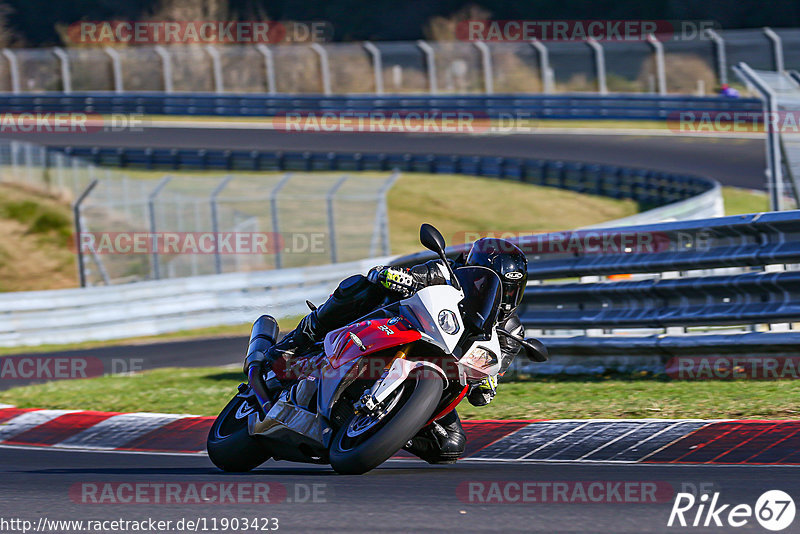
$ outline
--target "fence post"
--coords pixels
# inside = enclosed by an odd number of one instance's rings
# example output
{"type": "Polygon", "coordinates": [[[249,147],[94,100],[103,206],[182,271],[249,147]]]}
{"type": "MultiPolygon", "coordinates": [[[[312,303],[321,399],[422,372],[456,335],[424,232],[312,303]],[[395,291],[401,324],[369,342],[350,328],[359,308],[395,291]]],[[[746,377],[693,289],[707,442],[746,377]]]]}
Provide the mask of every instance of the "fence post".
{"type": "Polygon", "coordinates": [[[335,195],[338,190],[350,176],[344,175],[326,192],[327,221],[328,220],[329,241],[331,249],[330,255],[332,264],[338,262],[337,255],[337,246],[335,234],[335,226],[334,205],[333,203],[335,195]]]}
{"type": "Polygon", "coordinates": [[[764,34],[770,41],[772,49],[774,65],[776,71],[780,72],[784,72],[784,58],[783,54],[782,41],[779,35],[769,27],[765,27],[763,30],[764,34]]]}
{"type": "Polygon", "coordinates": [[[424,40],[418,40],[417,44],[421,51],[425,54],[426,62],[426,67],[429,84],[429,93],[434,94],[438,93],[437,84],[435,57],[433,48],[424,40]]]}
{"type": "Polygon", "coordinates": [[[220,53],[213,45],[209,44],[205,46],[205,49],[211,59],[215,91],[217,93],[224,93],[223,73],[222,70],[220,53]]]}
{"type": "Polygon", "coordinates": [[[279,237],[280,230],[279,223],[277,199],[277,195],[291,178],[292,174],[287,172],[273,188],[270,192],[270,198],[269,196],[271,215],[273,239],[275,245],[275,261],[276,269],[280,269],[282,266],[282,243],[279,237]]]}
{"type": "Polygon", "coordinates": [[[54,47],[52,50],[59,60],[61,73],[62,85],[62,92],[66,94],[71,93],[71,79],[69,65],[69,59],[67,54],[61,47],[54,47]]]}
{"type": "Polygon", "coordinates": [[[666,85],[665,63],[663,45],[653,34],[648,34],[647,39],[648,44],[652,47],[654,53],[656,76],[657,80],[658,92],[661,96],[667,94],[666,85]]]}
{"type": "MultiPolygon", "coordinates": [[[[765,125],[767,129],[766,141],[767,147],[767,159],[769,174],[770,211],[781,211],[783,207],[783,180],[780,141],[779,133],[773,121],[767,120],[765,125]]],[[[744,62],[739,62],[735,68],[736,72],[746,81],[753,85],[759,92],[764,100],[764,114],[768,117],[777,117],[778,111],[777,98],[773,90],[744,62]]]]}
{"type": "Polygon", "coordinates": [[[483,75],[484,79],[484,88],[486,94],[494,94],[493,83],[493,70],[490,50],[487,44],[482,41],[475,41],[474,44],[481,54],[483,75]]]}
{"type": "Polygon", "coordinates": [[[549,54],[547,49],[544,44],[537,39],[531,39],[530,44],[536,49],[539,59],[540,74],[542,81],[543,93],[548,94],[553,93],[552,78],[550,75],[549,54]]]}
{"type": "Polygon", "coordinates": [[[21,91],[18,63],[15,53],[8,49],[3,49],[2,52],[9,64],[9,70],[12,93],[19,94],[21,91]]]}
{"type": "Polygon", "coordinates": [[[720,84],[727,84],[727,70],[725,46],[723,38],[714,30],[709,28],[705,30],[705,34],[713,41],[715,48],[715,55],[717,66],[717,73],[720,84]]]}
{"type": "Polygon", "coordinates": [[[606,71],[604,53],[602,46],[599,42],[592,38],[587,38],[585,42],[593,51],[597,83],[599,93],[604,95],[608,93],[606,78],[606,71]]]}
{"type": "Polygon", "coordinates": [[[210,196],[211,224],[215,242],[215,271],[218,275],[222,273],[222,265],[220,249],[220,240],[218,222],[217,201],[217,197],[232,179],[232,175],[226,175],[220,182],[212,192],[210,196]]]}
{"type": "Polygon", "coordinates": [[[80,213],[80,209],[81,205],[98,183],[98,179],[94,179],[90,183],[76,199],[72,207],[73,211],[78,267],[80,286],[86,288],[86,280],[84,259],[81,240],[82,228],[80,213]]]}
{"type": "Polygon", "coordinates": [[[111,47],[104,47],[104,50],[111,60],[112,66],[114,89],[116,93],[123,93],[123,76],[121,62],[121,58],[117,50],[111,47]]]}
{"type": "Polygon", "coordinates": [[[318,43],[311,43],[311,49],[315,51],[319,57],[321,74],[322,80],[323,92],[326,96],[332,94],[331,88],[331,84],[328,53],[326,49],[318,43]]]}
{"type": "Polygon", "coordinates": [[[390,177],[386,180],[377,193],[379,197],[377,206],[376,215],[370,247],[370,251],[369,255],[373,257],[377,255],[378,241],[382,241],[381,245],[382,255],[386,256],[390,254],[390,242],[388,216],[388,211],[386,197],[388,192],[401,175],[399,169],[394,168],[390,177]]]}
{"type": "Polygon", "coordinates": [[[168,183],[172,177],[170,176],[164,176],[148,196],[148,212],[150,225],[151,241],[151,245],[153,249],[151,253],[153,276],[156,280],[160,279],[160,271],[156,233],[155,199],[161,191],[168,183]]]}
{"type": "Polygon", "coordinates": [[[262,43],[256,45],[256,49],[261,53],[264,58],[265,74],[267,85],[267,90],[269,94],[274,94],[277,92],[276,87],[276,83],[274,63],[274,58],[271,50],[264,44],[262,43]]]}
{"type": "Polygon", "coordinates": [[[157,45],[154,49],[159,56],[162,63],[162,74],[164,90],[165,93],[173,93],[173,83],[171,57],[170,54],[166,48],[162,45],[157,45]]]}
{"type": "Polygon", "coordinates": [[[375,88],[376,94],[383,94],[384,90],[382,67],[382,57],[379,49],[374,44],[369,41],[364,41],[363,46],[368,52],[372,58],[375,80],[375,88]]]}

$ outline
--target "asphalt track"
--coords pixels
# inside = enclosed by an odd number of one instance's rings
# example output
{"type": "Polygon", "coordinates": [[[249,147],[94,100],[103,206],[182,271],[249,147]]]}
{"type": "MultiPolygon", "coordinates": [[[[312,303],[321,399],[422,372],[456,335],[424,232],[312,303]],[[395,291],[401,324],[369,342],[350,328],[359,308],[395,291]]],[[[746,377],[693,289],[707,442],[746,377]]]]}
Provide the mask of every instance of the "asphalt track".
{"type": "Polygon", "coordinates": [[[680,173],[690,173],[711,177],[726,185],[755,189],[765,189],[764,139],[630,135],[562,134],[469,135],[381,133],[334,133],[284,132],[271,130],[235,128],[181,128],[147,127],[139,131],[68,133],[0,133],[0,137],[14,138],[54,146],[166,147],[173,148],[252,149],[292,151],[407,152],[542,158],[647,168],[680,173]]]}
{"type": "MultiPolygon", "coordinates": [[[[667,528],[672,499],[656,503],[558,503],[488,504],[459,499],[458,485],[476,481],[587,482],[652,481],[669,484],[674,492],[696,488],[720,492],[722,503],[753,503],[767,489],[781,489],[796,497],[800,496],[800,475],[797,467],[763,466],[639,465],[560,463],[515,463],[467,461],[451,466],[431,466],[415,460],[395,460],[362,477],[341,477],[325,467],[269,462],[250,475],[228,475],[218,472],[204,456],[79,452],[1,447],[0,452],[0,519],[139,519],[159,519],[243,517],[278,517],[281,530],[311,532],[449,531],[454,532],[622,532],[727,531],[731,528],[667,528]],[[290,498],[315,484],[324,484],[319,502],[288,502],[265,504],[84,504],[69,494],[75,484],[113,482],[122,483],[175,482],[187,484],[203,482],[274,482],[284,485],[290,498]]],[[[727,185],[763,189],[764,141],[748,139],[581,135],[550,135],[462,136],[387,134],[290,134],[265,130],[219,129],[214,130],[158,128],[137,132],[20,135],[16,138],[52,145],[266,149],[285,150],[391,151],[428,152],[561,159],[642,167],[709,176],[727,185]]],[[[76,351],[72,354],[102,358],[142,356],[144,368],[219,364],[238,362],[247,339],[243,336],[207,342],[175,342],[76,351]]],[[[735,531],[765,531],[752,521],[735,531]]],[[[799,530],[800,518],[786,532],[799,530]]]]}
{"type": "MultiPolygon", "coordinates": [[[[92,369],[101,368],[90,364],[95,361],[101,362],[104,373],[113,373],[125,369],[141,371],[164,367],[198,367],[227,365],[241,362],[249,340],[249,331],[243,327],[242,335],[225,337],[185,340],[82,349],[46,353],[33,351],[14,356],[20,358],[33,358],[57,356],[64,359],[75,358],[87,359],[92,369]]],[[[0,380],[0,391],[41,381],[21,379],[0,380]]]]}
{"type": "MultiPolygon", "coordinates": [[[[394,460],[363,476],[338,476],[327,467],[269,462],[250,474],[239,475],[221,474],[204,456],[179,456],[93,453],[0,448],[0,518],[23,518],[37,523],[40,517],[55,519],[158,519],[245,517],[278,518],[281,531],[320,532],[586,532],[631,533],[689,531],[728,531],[732,528],[667,528],[674,492],[700,489],[719,493],[721,503],[755,503],[758,496],[766,490],[779,488],[795,496],[800,492],[800,479],[797,468],[615,465],[462,462],[451,466],[431,466],[415,460],[394,460]],[[197,485],[209,482],[270,483],[272,496],[279,493],[275,485],[284,486],[286,499],[266,504],[228,503],[146,503],[114,504],[85,502],[81,495],[81,483],[94,485],[175,483],[197,485]],[[479,499],[498,500],[490,497],[491,481],[568,482],[650,482],[668,491],[656,493],[658,502],[631,502],[593,503],[575,499],[571,502],[481,503],[479,499]],[[470,483],[483,482],[482,489],[470,495],[464,488],[470,483]],[[316,483],[316,503],[310,496],[316,483]]],[[[753,522],[737,531],[765,531],[753,522]]],[[[686,519],[693,520],[695,509],[686,519]]]]}

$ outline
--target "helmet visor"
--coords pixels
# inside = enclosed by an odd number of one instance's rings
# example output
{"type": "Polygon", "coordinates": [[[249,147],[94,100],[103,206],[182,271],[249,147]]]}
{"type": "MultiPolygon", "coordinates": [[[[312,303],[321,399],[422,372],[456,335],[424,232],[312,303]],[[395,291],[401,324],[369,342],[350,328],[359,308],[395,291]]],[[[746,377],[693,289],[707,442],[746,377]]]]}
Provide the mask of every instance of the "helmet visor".
{"type": "Polygon", "coordinates": [[[513,309],[520,305],[524,292],[524,284],[520,282],[507,282],[503,281],[503,286],[502,303],[513,309]]]}

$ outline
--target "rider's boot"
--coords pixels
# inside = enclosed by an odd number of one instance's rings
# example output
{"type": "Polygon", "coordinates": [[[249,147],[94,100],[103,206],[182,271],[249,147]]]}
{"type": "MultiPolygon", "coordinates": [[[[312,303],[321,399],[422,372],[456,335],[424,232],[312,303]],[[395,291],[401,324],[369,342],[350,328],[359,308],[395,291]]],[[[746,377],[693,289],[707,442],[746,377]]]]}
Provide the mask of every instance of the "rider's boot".
{"type": "Polygon", "coordinates": [[[454,409],[448,414],[424,428],[405,445],[404,449],[431,464],[453,464],[464,453],[466,442],[466,436],[457,413],[454,409]]]}

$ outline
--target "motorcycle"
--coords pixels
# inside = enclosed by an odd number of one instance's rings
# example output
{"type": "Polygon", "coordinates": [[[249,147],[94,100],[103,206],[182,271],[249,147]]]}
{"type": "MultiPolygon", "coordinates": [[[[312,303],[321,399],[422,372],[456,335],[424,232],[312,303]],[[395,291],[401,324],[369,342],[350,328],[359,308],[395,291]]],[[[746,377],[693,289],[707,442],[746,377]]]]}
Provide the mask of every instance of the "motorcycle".
{"type": "Polygon", "coordinates": [[[276,342],[279,330],[275,319],[264,314],[253,325],[245,368],[248,381],[239,385],[239,391],[217,417],[210,430],[207,443],[209,458],[223,471],[246,472],[271,459],[331,465],[340,474],[364,474],[393,456],[418,432],[454,410],[471,386],[499,373],[501,351],[498,332],[511,337],[521,344],[529,360],[547,361],[547,349],[536,339],[521,339],[495,327],[502,291],[500,277],[489,268],[473,266],[454,268],[446,259],[444,238],[432,225],[422,224],[419,239],[425,247],[437,253],[450,272],[449,284],[424,287],[408,298],[390,302],[345,327],[329,332],[322,342],[290,361],[278,359],[269,373],[264,372],[260,356],[276,342]]]}

